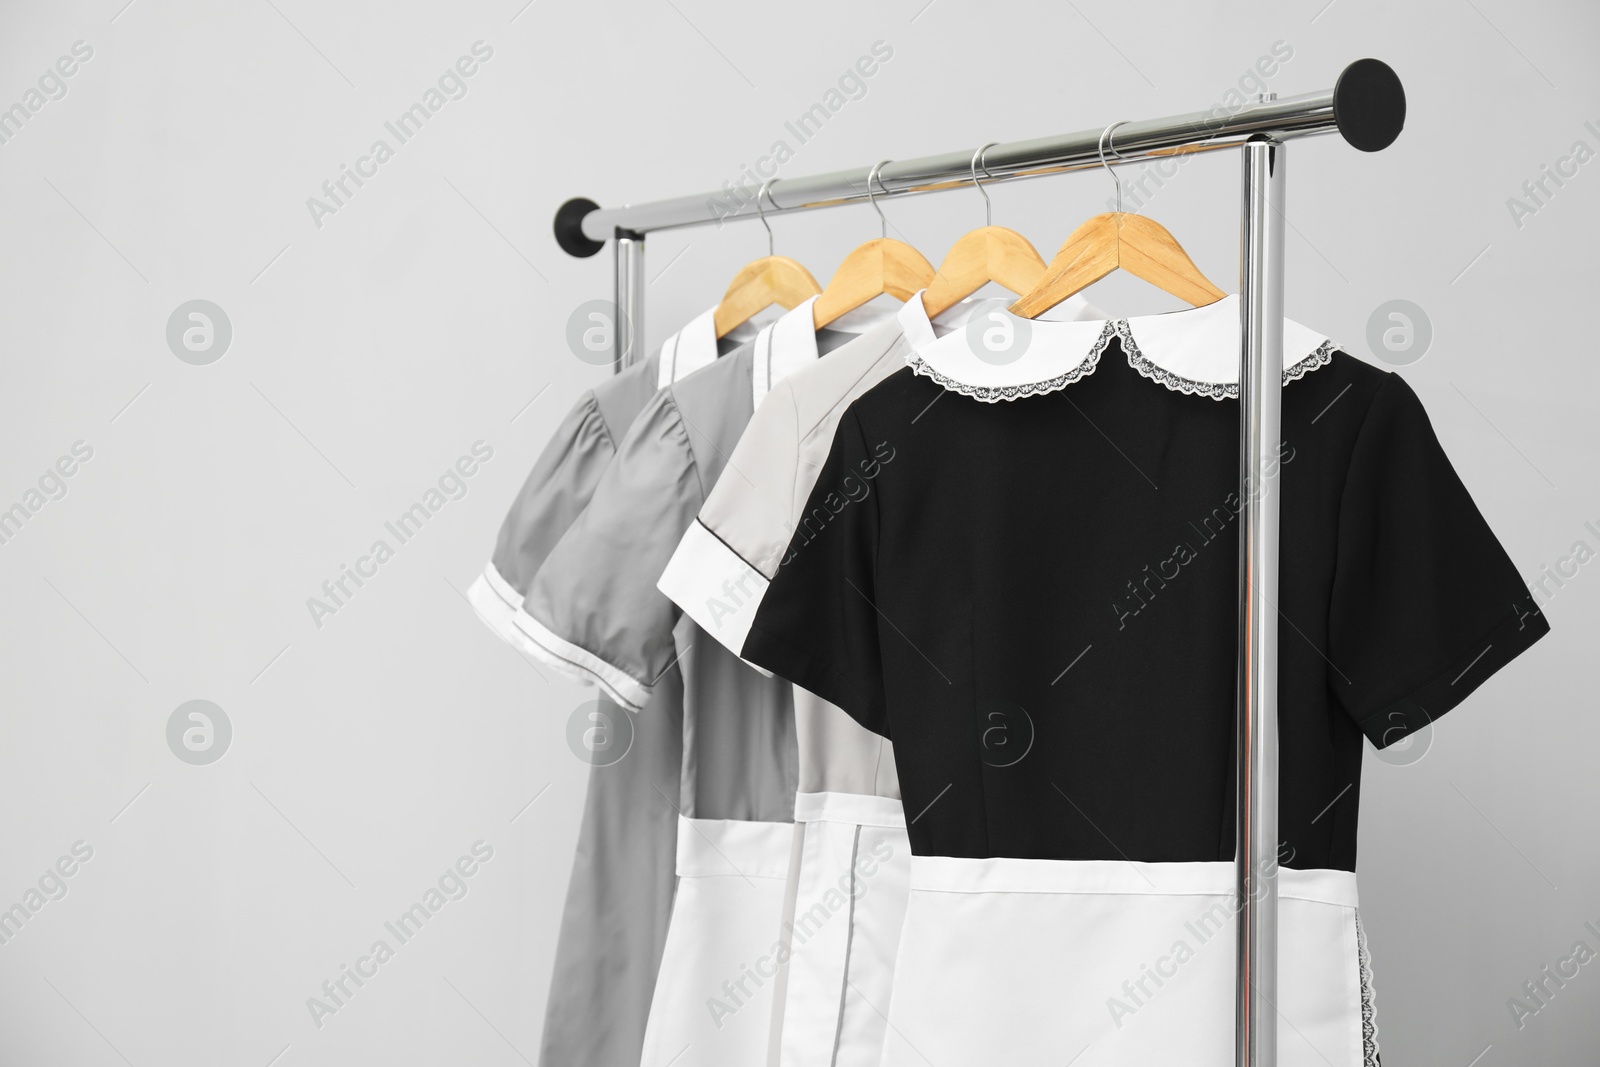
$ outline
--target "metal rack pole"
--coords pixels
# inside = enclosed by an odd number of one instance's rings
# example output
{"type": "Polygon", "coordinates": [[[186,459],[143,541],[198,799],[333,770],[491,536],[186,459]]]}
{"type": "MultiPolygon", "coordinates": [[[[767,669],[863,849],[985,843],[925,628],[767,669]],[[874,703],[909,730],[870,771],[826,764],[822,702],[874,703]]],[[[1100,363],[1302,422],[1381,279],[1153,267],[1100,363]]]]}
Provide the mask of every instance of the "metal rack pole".
{"type": "MultiPolygon", "coordinates": [[[[1181,154],[1241,146],[1244,164],[1241,239],[1239,630],[1236,706],[1236,895],[1237,914],[1236,1067],[1276,1067],[1278,784],[1277,691],[1277,601],[1279,517],[1276,470],[1281,437],[1285,140],[1337,131],[1356,149],[1374,153],[1392,144],[1404,125],[1405,92],[1393,70],[1378,60],[1364,59],[1347,66],[1331,90],[1276,100],[1269,96],[1231,112],[1221,109],[1119,124],[1107,144],[1115,166],[1181,154]]],[[[567,201],[556,213],[556,242],[572,256],[590,256],[614,239],[618,367],[643,356],[644,235],[657,230],[757,217],[755,190],[728,186],[710,193],[605,209],[582,197],[567,201]]],[[[984,154],[985,170],[995,182],[1031,178],[1102,166],[1101,127],[1073,134],[991,146],[984,154]]],[[[769,184],[767,216],[866,202],[870,167],[781,181],[785,204],[771,198],[778,182],[769,184]]],[[[887,164],[878,171],[878,197],[916,195],[961,187],[970,181],[970,152],[964,151],[887,164]]]]}
{"type": "Polygon", "coordinates": [[[1240,252],[1240,377],[1239,654],[1236,695],[1236,866],[1237,922],[1236,1067],[1272,1067],[1276,1064],[1278,811],[1277,624],[1280,501],[1277,459],[1281,442],[1286,149],[1279,141],[1261,137],[1244,144],[1240,252]]]}
{"type": "MultiPolygon", "coordinates": [[[[1395,72],[1381,61],[1363,58],[1345,68],[1332,89],[1275,100],[1260,100],[1232,110],[1217,108],[1159,119],[1122,122],[1106,143],[1111,164],[1142,162],[1173,155],[1235,147],[1264,133],[1280,141],[1338,131],[1354,148],[1375,152],[1391,144],[1404,124],[1405,93],[1395,72]]],[[[636,236],[664,229],[757,218],[755,185],[740,187],[730,184],[710,192],[606,209],[582,197],[566,202],[556,214],[555,233],[561,248],[576,256],[593,255],[620,230],[636,236]]],[[[984,152],[985,184],[1037,177],[1102,166],[1100,139],[1104,126],[1076,133],[994,145],[984,152]]],[[[867,202],[868,167],[806,177],[785,177],[770,184],[766,216],[867,202]]],[[[971,148],[940,155],[889,162],[880,169],[873,189],[879,199],[970,187],[971,148]]]]}
{"type": "Polygon", "coordinates": [[[616,321],[613,333],[616,357],[613,367],[617,371],[643,358],[645,277],[644,272],[645,238],[643,234],[618,229],[614,241],[614,301],[616,308],[616,321]]]}

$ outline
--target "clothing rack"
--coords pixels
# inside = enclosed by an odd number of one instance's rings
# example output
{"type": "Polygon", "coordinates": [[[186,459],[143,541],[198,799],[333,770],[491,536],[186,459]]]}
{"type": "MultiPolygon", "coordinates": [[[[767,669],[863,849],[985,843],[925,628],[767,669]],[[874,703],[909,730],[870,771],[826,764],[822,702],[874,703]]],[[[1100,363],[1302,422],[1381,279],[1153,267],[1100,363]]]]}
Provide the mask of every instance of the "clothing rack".
{"type": "MultiPolygon", "coordinates": [[[[1382,61],[1362,58],[1346,67],[1330,90],[1279,99],[1270,93],[1235,111],[1222,108],[992,146],[983,153],[983,170],[992,183],[1238,147],[1243,159],[1240,253],[1240,480],[1239,607],[1236,717],[1236,902],[1237,914],[1236,1067],[1276,1067],[1278,807],[1277,638],[1279,503],[1276,480],[1283,360],[1283,262],[1287,140],[1336,132],[1364,153],[1378,151],[1393,143],[1404,125],[1406,101],[1399,77],[1382,61]]],[[[603,209],[588,199],[570,199],[555,213],[555,239],[571,256],[593,256],[611,239],[614,249],[616,318],[614,333],[618,368],[638,358],[643,336],[645,236],[653,231],[758,217],[756,192],[731,186],[711,193],[603,209]]],[[[881,199],[954,189],[972,182],[971,150],[768,183],[766,216],[864,203],[871,193],[881,199]]]]}

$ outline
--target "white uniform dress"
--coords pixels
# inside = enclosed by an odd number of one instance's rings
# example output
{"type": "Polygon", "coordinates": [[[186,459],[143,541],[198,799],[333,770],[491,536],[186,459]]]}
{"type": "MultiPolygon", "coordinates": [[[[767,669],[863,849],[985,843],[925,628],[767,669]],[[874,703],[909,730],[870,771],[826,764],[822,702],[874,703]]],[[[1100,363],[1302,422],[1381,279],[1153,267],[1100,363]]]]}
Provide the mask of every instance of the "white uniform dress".
{"type": "MultiPolygon", "coordinates": [[[[794,694],[799,752],[800,791],[795,808],[796,840],[783,932],[790,958],[780,978],[770,1062],[785,1067],[876,1067],[883,1047],[887,1012],[908,889],[910,851],[892,745],[823,699],[797,686],[794,694]]],[[[904,366],[903,328],[898,316],[778,384],[758,408],[729,463],[741,476],[719,480],[658,583],[708,634],[740,653],[750,624],[794,534],[808,521],[804,511],[842,412],[854,399],[904,366]]],[[[934,326],[943,334],[962,327],[986,302],[966,301],[946,312],[934,326]]],[[[866,492],[873,473],[863,470],[835,488],[841,502],[866,492]]],[[[1103,316],[1076,296],[1053,317],[1091,319],[1103,316]]],[[[970,328],[983,329],[982,315],[970,328]]]]}

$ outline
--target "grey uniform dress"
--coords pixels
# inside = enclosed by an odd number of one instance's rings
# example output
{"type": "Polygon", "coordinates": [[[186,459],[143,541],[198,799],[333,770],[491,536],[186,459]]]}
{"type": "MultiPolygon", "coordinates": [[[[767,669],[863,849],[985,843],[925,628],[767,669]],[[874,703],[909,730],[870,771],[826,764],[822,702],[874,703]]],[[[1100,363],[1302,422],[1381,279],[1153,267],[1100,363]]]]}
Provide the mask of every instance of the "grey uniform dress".
{"type": "Polygon", "coordinates": [[[658,692],[679,672],[684,684],[681,792],[658,798],[658,807],[678,814],[678,890],[645,1043],[644,1065],[752,1067],[765,1059],[774,967],[763,963],[778,943],[798,772],[792,686],[755,671],[706,633],[655,587],[662,570],[719,477],[740,477],[726,463],[761,397],[778,380],[852,337],[839,331],[813,331],[809,301],[762,331],[755,342],[680,381],[658,395],[635,421],[584,511],[553,550],[531,585],[515,624],[544,663],[594,683],[643,722],[655,713],[658,692]]]}
{"type": "MultiPolygon", "coordinates": [[[[676,677],[657,689],[648,716],[639,717],[627,757],[615,765],[591,768],[576,853],[563,912],[540,1052],[541,1067],[632,1065],[638,1063],[674,892],[677,819],[658,794],[677,795],[682,755],[682,685],[676,677]]],[[[708,310],[666,341],[660,350],[583,394],[552,435],[502,522],[491,560],[469,590],[469,598],[486,624],[519,649],[526,643],[511,621],[536,571],[587,504],[629,426],[661,388],[736,348],[752,331],[738,332],[719,343],[708,310]]],[[[602,695],[601,715],[627,715],[602,695]]]]}

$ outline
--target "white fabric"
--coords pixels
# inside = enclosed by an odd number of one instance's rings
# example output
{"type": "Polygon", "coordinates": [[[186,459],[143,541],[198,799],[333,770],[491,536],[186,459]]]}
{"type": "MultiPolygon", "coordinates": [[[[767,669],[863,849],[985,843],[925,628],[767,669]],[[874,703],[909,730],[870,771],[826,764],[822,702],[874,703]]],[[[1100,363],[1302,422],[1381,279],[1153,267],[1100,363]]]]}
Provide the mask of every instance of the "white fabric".
{"type": "MultiPolygon", "coordinates": [[[[926,1067],[926,1063],[1071,1063],[1078,1067],[1147,1067],[1151,1064],[1232,1067],[1234,1028],[1234,866],[1230,863],[1152,863],[912,857],[908,906],[898,956],[883,1067],[926,1067]]],[[[1355,875],[1340,871],[1283,869],[1279,876],[1278,1062],[1283,1067],[1364,1067],[1355,875]]]]}
{"type": "MultiPolygon", "coordinates": [[[[819,352],[813,307],[818,297],[812,297],[792,309],[757,333],[754,344],[756,349],[752,371],[752,397],[757,408],[774,385],[817,361],[819,352]]],[[[839,333],[859,334],[894,318],[894,311],[870,303],[839,318],[826,329],[839,333]]]]}
{"type": "MultiPolygon", "coordinates": [[[[981,390],[999,390],[1061,381],[1063,386],[1076,370],[1088,374],[1109,336],[1107,328],[1125,330],[1144,359],[1176,378],[1201,384],[1236,385],[1238,373],[1240,312],[1238,296],[1230,295],[1209,305],[1167,314],[1137,317],[1115,321],[1022,319],[999,307],[985,313],[984,320],[991,328],[1029,337],[1015,357],[999,362],[974,348],[972,330],[957,330],[937,336],[919,296],[907,301],[898,312],[904,333],[925,373],[981,390]]],[[[1285,318],[1283,360],[1285,371],[1316,355],[1328,339],[1308,328],[1285,318]]]]}
{"type": "Polygon", "coordinates": [[[741,651],[758,606],[770,582],[766,576],[746,562],[698,518],[684,534],[669,564],[658,581],[658,588],[676,603],[704,629],[730,650],[741,651]]]}
{"type": "Polygon", "coordinates": [[[781,919],[793,829],[791,824],[680,818],[678,837],[678,887],[645,1036],[641,1067],[747,1067],[763,1062],[767,1046],[775,973],[774,936],[781,919]]]}
{"type": "Polygon", "coordinates": [[[597,683],[615,702],[635,712],[642,711],[651,693],[651,687],[634,678],[597,656],[557,635],[527,611],[519,608],[512,618],[518,637],[517,644],[539,660],[576,681],[597,683]]]}
{"type": "Polygon", "coordinates": [[[483,622],[503,640],[515,646],[519,645],[518,634],[512,620],[523,598],[499,572],[492,560],[485,563],[483,571],[468,588],[467,598],[483,622]]]}
{"type": "MultiPolygon", "coordinates": [[[[719,347],[715,329],[715,306],[701,313],[663,343],[658,360],[657,388],[664,388],[718,358],[719,347]]],[[[755,330],[747,323],[737,327],[727,335],[726,340],[737,344],[754,336],[755,330]]]]}
{"type": "Polygon", "coordinates": [[[889,798],[839,793],[802,793],[797,796],[795,817],[802,839],[791,922],[784,932],[790,951],[778,1043],[778,1063],[784,1067],[877,1067],[882,1050],[894,963],[904,914],[911,858],[901,803],[889,798]]]}

